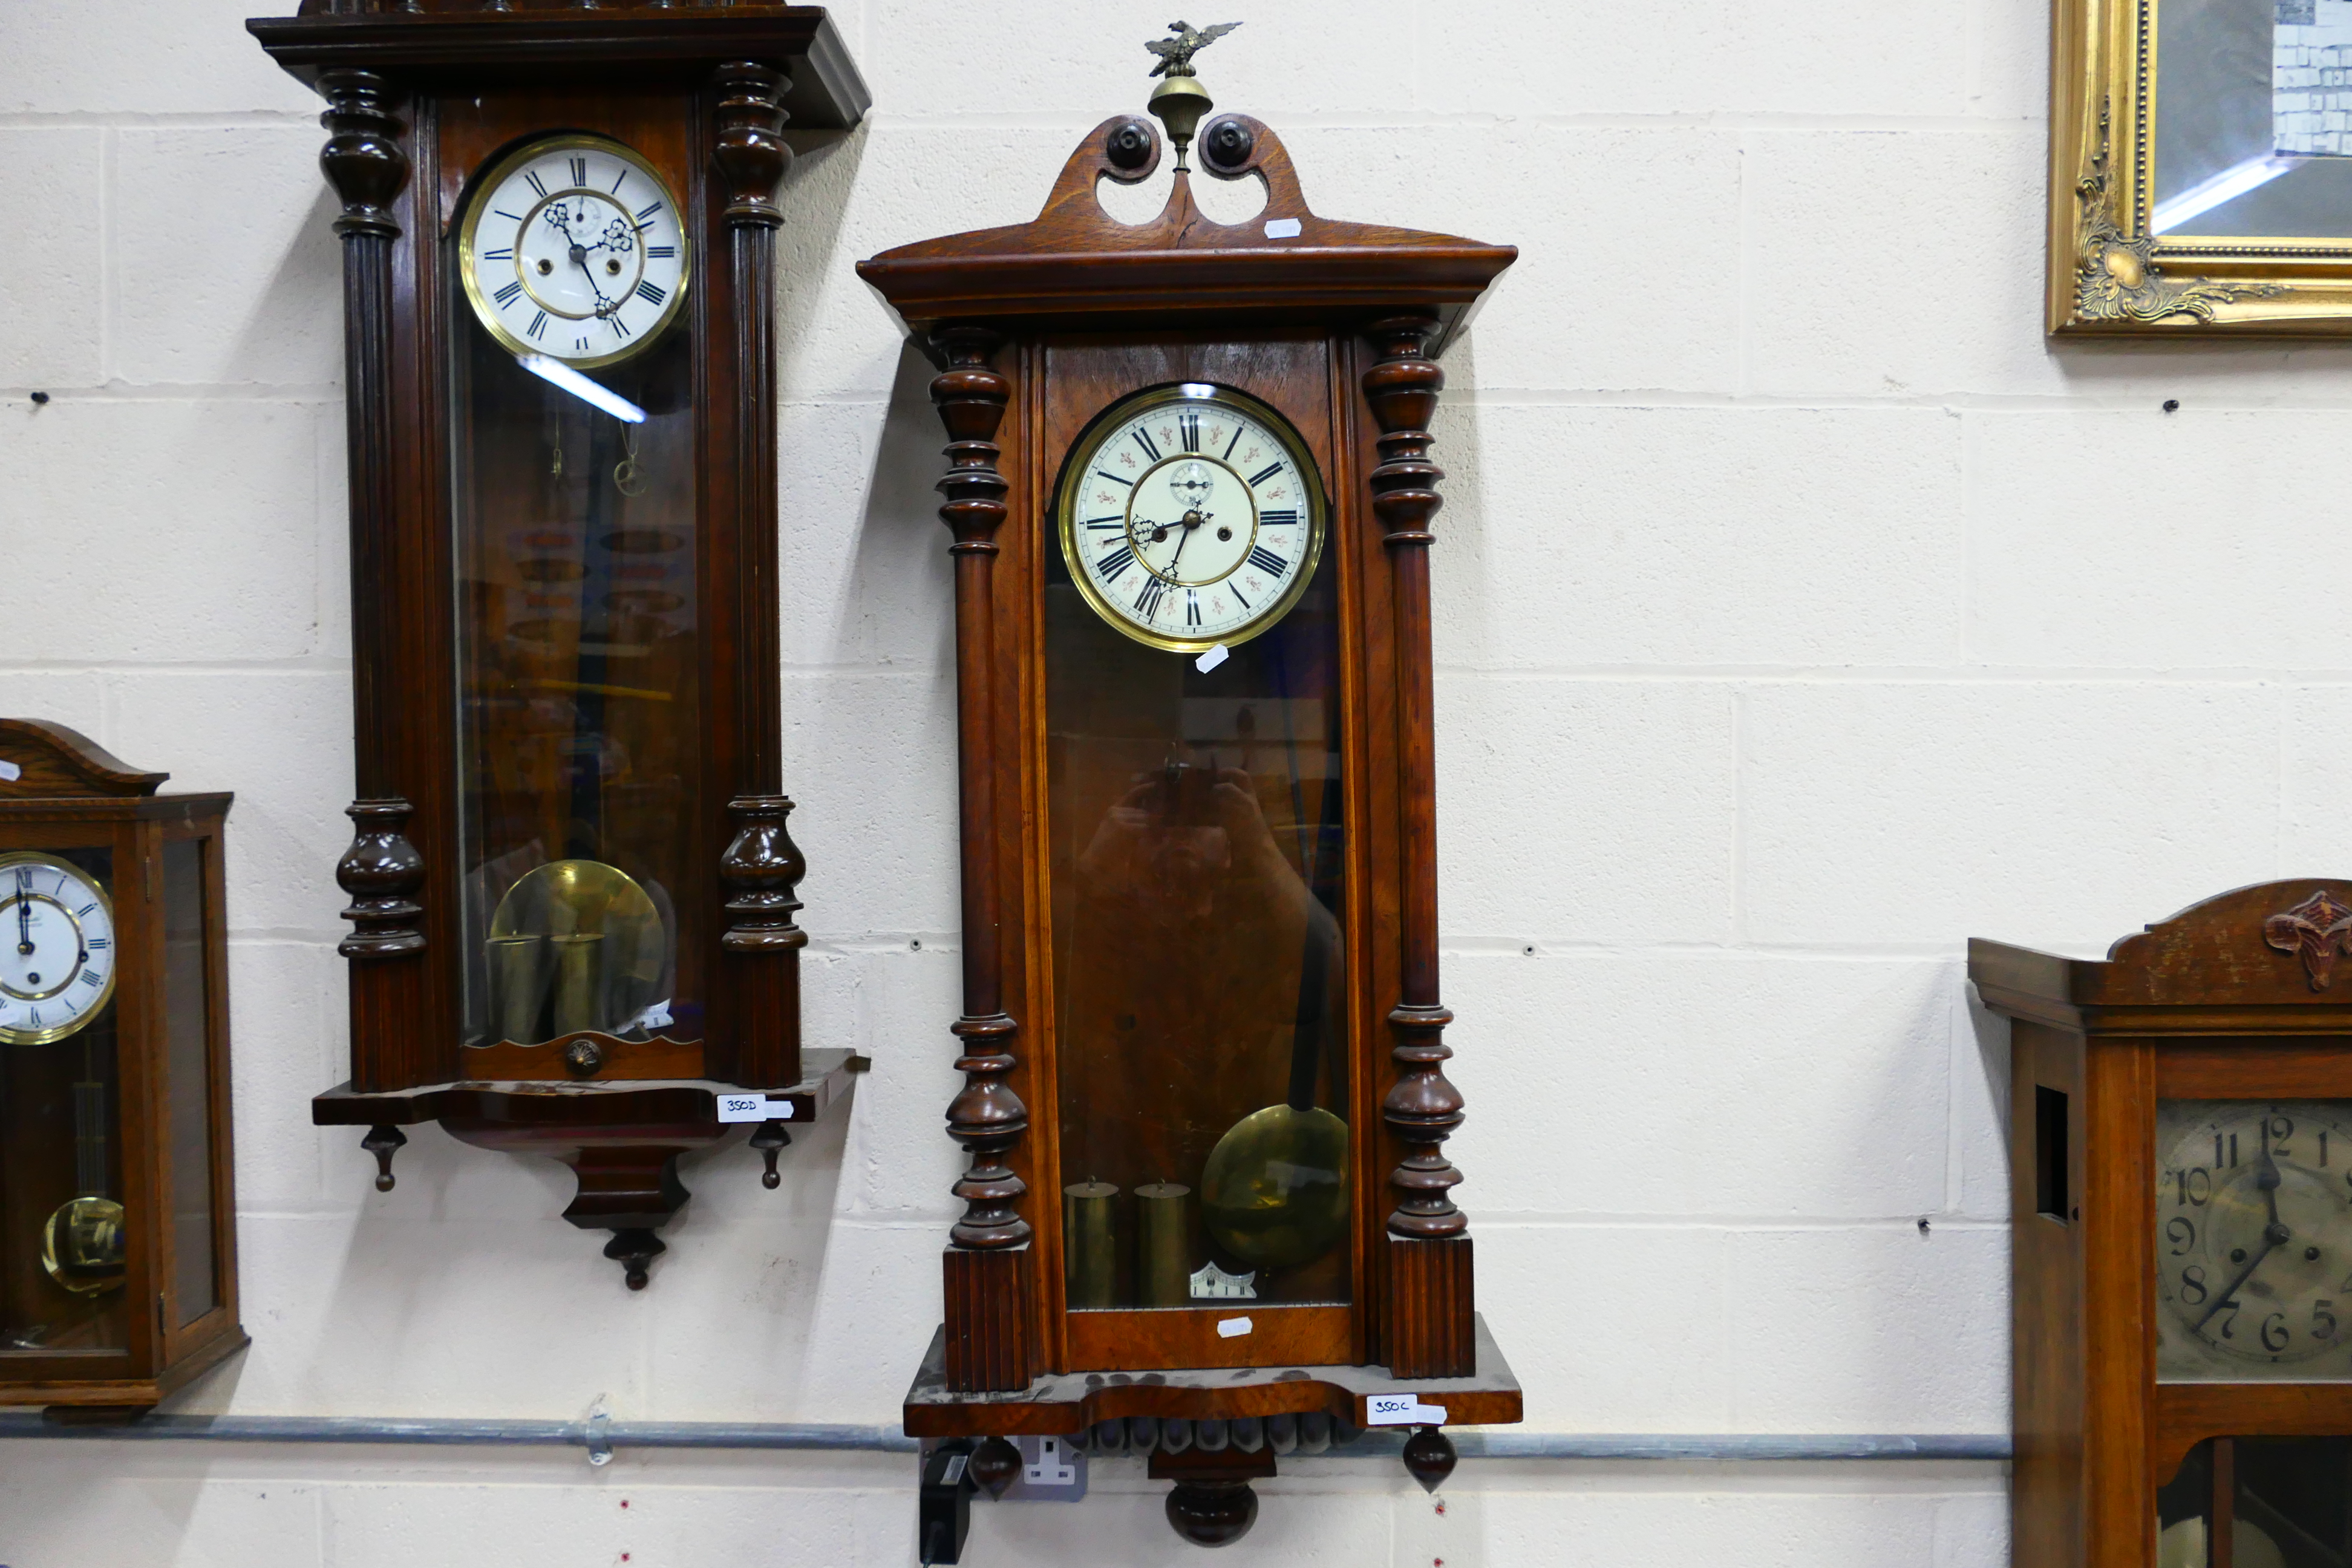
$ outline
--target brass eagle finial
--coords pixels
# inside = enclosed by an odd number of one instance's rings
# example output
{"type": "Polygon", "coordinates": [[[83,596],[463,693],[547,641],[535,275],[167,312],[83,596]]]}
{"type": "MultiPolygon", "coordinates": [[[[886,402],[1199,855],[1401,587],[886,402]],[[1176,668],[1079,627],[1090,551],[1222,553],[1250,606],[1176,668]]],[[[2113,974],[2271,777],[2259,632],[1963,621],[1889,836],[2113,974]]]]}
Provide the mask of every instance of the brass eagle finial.
{"type": "Polygon", "coordinates": [[[1173,38],[1147,41],[1145,47],[1160,58],[1149,76],[1189,77],[1192,75],[1192,59],[1197,51],[1242,25],[1238,22],[1216,25],[1197,31],[1187,22],[1180,20],[1169,25],[1169,30],[1178,36],[1173,38]]]}

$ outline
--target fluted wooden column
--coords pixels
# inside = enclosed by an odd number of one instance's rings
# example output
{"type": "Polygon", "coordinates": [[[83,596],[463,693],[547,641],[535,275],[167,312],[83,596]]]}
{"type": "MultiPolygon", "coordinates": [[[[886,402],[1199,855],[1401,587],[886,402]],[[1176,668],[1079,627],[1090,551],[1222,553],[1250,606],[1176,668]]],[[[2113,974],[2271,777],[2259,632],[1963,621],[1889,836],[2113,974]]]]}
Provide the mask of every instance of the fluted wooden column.
{"type": "MultiPolygon", "coordinates": [[[[375,1037],[377,1024],[405,1016],[404,995],[417,984],[425,940],[423,926],[424,859],[405,833],[414,807],[391,784],[389,761],[399,754],[396,699],[385,685],[397,665],[399,631],[377,585],[393,573],[396,540],[393,371],[394,248],[402,233],[392,209],[410,174],[388,81],[372,71],[338,69],[322,73],[318,86],[328,104],[320,122],[330,132],[320,163],[344,205],[333,226],[342,244],[345,305],[347,438],[352,537],[354,710],[357,747],[353,840],[336,864],[337,881],[352,900],[341,916],[352,925],[339,950],[351,962],[350,997],[355,1037],[375,1037]]],[[[355,1053],[353,1088],[364,1090],[391,1086],[372,1081],[371,1059],[355,1053]]]]}
{"type": "Polygon", "coordinates": [[[802,1078],[800,954],[808,938],[793,921],[805,862],[785,825],[793,804],[782,792],[781,755],[781,655],[776,611],[778,566],[774,310],[776,232],[783,220],[774,197],[793,154],[783,141],[785,72],[740,60],[718,68],[715,159],[724,195],[728,320],[717,328],[732,335],[730,363],[740,376],[726,409],[712,408],[712,418],[729,420],[726,489],[735,513],[730,580],[711,587],[733,597],[736,651],[722,677],[732,693],[732,721],[739,747],[727,809],[734,829],[720,861],[719,881],[728,926],[721,940],[722,973],[730,993],[724,1037],[713,1039],[708,1069],[713,1076],[751,1086],[785,1088],[802,1078]]]}

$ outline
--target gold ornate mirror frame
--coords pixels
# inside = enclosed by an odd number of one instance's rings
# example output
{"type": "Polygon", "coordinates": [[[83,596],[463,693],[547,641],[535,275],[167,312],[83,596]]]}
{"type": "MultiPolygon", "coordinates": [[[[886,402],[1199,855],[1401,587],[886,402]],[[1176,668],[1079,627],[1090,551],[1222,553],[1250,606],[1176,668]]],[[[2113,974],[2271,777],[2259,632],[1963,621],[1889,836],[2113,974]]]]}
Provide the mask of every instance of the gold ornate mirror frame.
{"type": "MultiPolygon", "coordinates": [[[[2301,152],[2286,110],[2300,81],[2287,12],[2311,8],[2305,0],[2054,0],[2046,327],[2053,335],[2328,336],[2352,333],[2352,197],[2326,203],[2344,218],[2297,226],[2337,228],[2335,234],[2279,235],[2255,231],[2245,215],[2281,207],[2283,193],[2317,182],[2352,192],[2352,147],[2312,156],[2301,152]],[[2193,58],[2180,41],[2187,28],[2229,27],[2242,34],[2236,68],[2249,83],[2263,66],[2251,49],[2269,46],[2268,155],[2215,154],[2238,161],[2182,193],[2164,190],[2158,165],[2168,139],[2158,133],[2168,6],[2181,65],[2193,58]],[[2276,188],[2225,221],[2223,207],[2274,180],[2276,188]],[[2232,181],[2254,181],[2235,195],[2204,200],[2232,181]],[[2290,185],[2285,174],[2304,175],[2305,185],[2290,185]]],[[[2210,123],[2229,118],[2230,105],[2202,102],[2183,89],[2176,71],[2172,113],[2210,123]]],[[[2252,122],[2242,92],[2235,126],[2242,142],[2252,122]]],[[[2196,61],[2214,58],[2200,37],[2196,61]]],[[[2314,79],[2343,74],[2312,70],[2314,79]]]]}

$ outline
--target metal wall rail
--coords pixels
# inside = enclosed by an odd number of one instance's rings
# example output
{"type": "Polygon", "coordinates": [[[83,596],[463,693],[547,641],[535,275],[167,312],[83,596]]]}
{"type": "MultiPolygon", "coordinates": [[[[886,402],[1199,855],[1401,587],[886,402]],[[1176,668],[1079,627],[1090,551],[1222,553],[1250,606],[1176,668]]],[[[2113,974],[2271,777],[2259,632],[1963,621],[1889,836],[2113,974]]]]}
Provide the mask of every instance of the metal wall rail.
{"type": "MultiPolygon", "coordinates": [[[[491,1419],[152,1415],[122,1422],[57,1421],[37,1412],[0,1412],[0,1438],[465,1446],[534,1446],[580,1448],[596,1464],[622,1447],[917,1452],[920,1444],[895,1426],[827,1424],[627,1422],[599,1416],[572,1421],[491,1419]]],[[[1656,1435],[1539,1433],[1496,1430],[1454,1432],[1452,1438],[1463,1459],[1590,1461],[1780,1462],[1922,1460],[2006,1461],[2013,1452],[2007,1435],[1656,1435]]],[[[1334,1458],[1392,1458],[1402,1447],[1402,1433],[1368,1433],[1328,1452],[1334,1458]]]]}

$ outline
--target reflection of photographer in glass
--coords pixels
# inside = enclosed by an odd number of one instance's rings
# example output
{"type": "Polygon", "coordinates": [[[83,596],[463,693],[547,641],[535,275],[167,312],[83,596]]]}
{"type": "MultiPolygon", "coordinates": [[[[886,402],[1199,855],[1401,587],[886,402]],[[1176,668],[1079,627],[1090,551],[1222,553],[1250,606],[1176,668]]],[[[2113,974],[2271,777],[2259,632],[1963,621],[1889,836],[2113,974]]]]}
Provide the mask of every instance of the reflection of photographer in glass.
{"type": "MultiPolygon", "coordinates": [[[[1065,1054],[1067,1094],[1098,1110],[1066,1128],[1091,1146],[1064,1148],[1063,1166],[1126,1185],[1165,1179],[1197,1184],[1211,1149],[1244,1115],[1304,1093],[1331,1101],[1313,1045],[1338,1037],[1339,933],[1333,914],[1309,884],[1337,871],[1317,862],[1330,850],[1311,823],[1337,814],[1336,780],[1299,780],[1308,800],[1330,808],[1298,810],[1287,829],[1269,822],[1259,779],[1240,767],[1218,767],[1213,752],[1204,766],[1174,761],[1138,779],[1105,815],[1076,865],[1078,897],[1063,1032],[1076,1049],[1065,1054]],[[1302,1058],[1307,1084],[1293,1087],[1302,1058]]],[[[1290,805],[1290,791],[1276,784],[1279,805],[1290,805]]]]}

